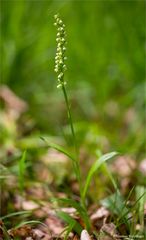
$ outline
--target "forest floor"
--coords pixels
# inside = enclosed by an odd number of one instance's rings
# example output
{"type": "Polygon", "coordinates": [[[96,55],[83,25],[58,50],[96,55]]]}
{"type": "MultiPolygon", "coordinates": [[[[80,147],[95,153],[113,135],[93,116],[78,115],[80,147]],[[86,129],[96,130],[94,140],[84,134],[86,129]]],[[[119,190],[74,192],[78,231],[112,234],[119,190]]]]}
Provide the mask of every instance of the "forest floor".
{"type": "MultiPolygon", "coordinates": [[[[64,153],[52,148],[48,148],[47,145],[38,135],[34,134],[35,130],[32,126],[34,122],[26,115],[27,106],[24,102],[12,93],[8,88],[0,92],[0,96],[5,105],[1,111],[0,123],[2,128],[1,145],[1,151],[0,156],[1,160],[1,209],[0,232],[0,240],[6,239],[47,240],[60,239],[85,240],[98,239],[102,240],[123,239],[145,239],[146,225],[146,191],[145,187],[146,169],[146,158],[139,161],[133,156],[128,154],[115,156],[113,160],[106,165],[102,165],[100,169],[93,177],[86,198],[86,207],[87,219],[84,218],[78,182],[69,159],[64,153]],[[91,226],[87,229],[88,220],[91,226]]],[[[92,144],[81,144],[79,154],[83,185],[85,184],[89,169],[91,168],[95,160],[95,155],[91,156],[90,151],[92,144]]],[[[64,141],[61,137],[48,136],[47,141],[53,141],[65,146],[64,141]]],[[[106,146],[107,142],[104,138],[100,138],[101,142],[106,146]]]]}

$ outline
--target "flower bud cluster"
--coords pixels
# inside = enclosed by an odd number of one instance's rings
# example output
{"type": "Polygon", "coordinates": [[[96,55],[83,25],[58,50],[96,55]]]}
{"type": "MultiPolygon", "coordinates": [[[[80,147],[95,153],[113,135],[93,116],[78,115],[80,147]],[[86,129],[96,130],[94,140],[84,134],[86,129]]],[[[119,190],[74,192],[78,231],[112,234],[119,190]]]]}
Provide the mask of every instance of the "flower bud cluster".
{"type": "Polygon", "coordinates": [[[54,25],[57,26],[57,36],[56,40],[57,44],[57,50],[55,60],[55,72],[57,73],[58,77],[58,83],[59,81],[58,87],[62,85],[63,84],[65,84],[64,79],[64,72],[66,71],[66,67],[65,60],[67,59],[65,55],[66,49],[66,39],[65,24],[64,26],[63,22],[58,15],[54,15],[55,21],[54,25]]]}

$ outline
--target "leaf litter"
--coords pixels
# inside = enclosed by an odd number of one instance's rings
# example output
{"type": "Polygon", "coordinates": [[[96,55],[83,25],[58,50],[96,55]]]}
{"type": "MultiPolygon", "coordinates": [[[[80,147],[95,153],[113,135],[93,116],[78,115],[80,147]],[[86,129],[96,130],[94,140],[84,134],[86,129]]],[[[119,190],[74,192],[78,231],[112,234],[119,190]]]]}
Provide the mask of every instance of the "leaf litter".
{"type": "MultiPolygon", "coordinates": [[[[56,209],[58,209],[66,214],[76,221],[82,228],[81,234],[78,234],[72,229],[68,235],[67,239],[74,240],[88,240],[99,239],[103,240],[120,239],[120,234],[125,233],[125,223],[120,223],[120,227],[116,227],[115,223],[118,216],[116,216],[116,211],[112,211],[99,203],[98,199],[94,199],[95,201],[88,199],[88,213],[91,223],[91,228],[90,232],[84,229],[84,219],[81,219],[75,208],[70,206],[66,207],[61,207],[57,202],[56,206],[52,201],[52,198],[68,198],[72,192],[75,201],[79,202],[80,200],[78,195],[79,187],[71,172],[71,169],[69,165],[69,159],[64,154],[60,153],[54,149],[50,149],[42,153],[39,161],[35,162],[33,170],[35,173],[35,178],[33,181],[29,181],[29,177],[26,172],[25,178],[26,183],[23,194],[19,193],[17,181],[16,169],[11,167],[13,162],[19,154],[19,151],[16,144],[18,119],[21,118],[21,114],[27,110],[28,106],[24,101],[20,99],[5,86],[4,85],[0,92],[0,97],[4,102],[6,106],[1,116],[1,122],[3,125],[13,136],[10,143],[1,151],[5,154],[1,158],[7,157],[7,164],[9,169],[1,164],[1,168],[3,172],[4,186],[3,185],[4,193],[2,196],[2,214],[6,217],[7,206],[11,207],[11,212],[18,213],[22,211],[29,212],[28,217],[14,216],[10,216],[11,221],[8,225],[8,229],[5,228],[6,219],[0,221],[0,240],[9,239],[42,240],[64,239],[66,231],[67,231],[65,222],[58,217],[56,209]],[[63,191],[65,183],[67,187],[67,191],[63,191]],[[12,123],[11,127],[6,123],[10,121],[12,123]],[[40,223],[34,221],[32,220],[38,220],[40,223]],[[20,222],[22,225],[17,227],[20,222]]],[[[119,183],[120,190],[125,197],[128,191],[129,192],[133,182],[135,183],[135,172],[137,171],[145,177],[146,173],[146,160],[144,159],[138,164],[136,160],[127,155],[128,156],[117,157],[109,166],[113,174],[118,174],[119,183]]],[[[132,194],[126,203],[132,206],[133,198],[132,194]]],[[[141,231],[141,226],[139,222],[136,225],[136,231],[141,231]]],[[[146,216],[146,204],[145,202],[143,216],[146,216]]],[[[89,152],[84,149],[84,155],[89,156],[89,152]]],[[[105,182],[108,187],[109,182],[105,182]]],[[[127,209],[123,205],[123,209],[127,209]]],[[[128,216],[131,217],[130,213],[128,216]]]]}

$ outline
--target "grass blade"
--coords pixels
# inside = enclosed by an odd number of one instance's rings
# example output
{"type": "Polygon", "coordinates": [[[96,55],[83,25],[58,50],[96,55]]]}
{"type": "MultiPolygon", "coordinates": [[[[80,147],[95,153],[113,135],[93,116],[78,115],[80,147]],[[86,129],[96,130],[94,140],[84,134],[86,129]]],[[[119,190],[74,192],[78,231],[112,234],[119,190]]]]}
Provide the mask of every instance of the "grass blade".
{"type": "Polygon", "coordinates": [[[144,228],[144,206],[146,202],[146,188],[143,186],[138,186],[140,185],[136,186],[136,200],[139,199],[139,201],[137,205],[137,213],[140,224],[142,227],[143,230],[144,228]],[[139,198],[140,196],[140,200],[139,198]]]}
{"type": "Polygon", "coordinates": [[[71,222],[69,225],[65,235],[64,240],[67,240],[70,233],[74,227],[76,223],[75,222],[71,222]]]}
{"type": "MultiPolygon", "coordinates": [[[[11,237],[10,237],[4,224],[2,224],[2,227],[0,224],[0,229],[2,232],[5,240],[11,240],[11,237]]],[[[1,237],[0,239],[2,239],[1,237]]]]}
{"type": "Polygon", "coordinates": [[[145,195],[146,197],[146,190],[135,202],[131,208],[129,209],[128,210],[125,214],[123,214],[119,220],[120,222],[121,219],[127,215],[128,215],[129,212],[132,211],[136,208],[138,203],[139,203],[140,199],[142,199],[145,195]]]}
{"type": "Polygon", "coordinates": [[[58,211],[57,213],[58,217],[59,217],[65,222],[69,225],[72,225],[75,232],[79,235],[80,235],[82,230],[83,230],[80,224],[68,214],[62,211],[58,211]]]}
{"type": "Polygon", "coordinates": [[[2,217],[0,217],[0,220],[2,220],[16,216],[27,214],[29,214],[27,215],[31,214],[31,211],[18,211],[20,212],[16,212],[8,214],[2,217]]]}
{"type": "Polygon", "coordinates": [[[63,147],[57,144],[53,143],[49,143],[45,138],[41,137],[40,138],[47,143],[48,147],[52,148],[62,153],[68,157],[74,162],[75,161],[74,157],[67,152],[63,147]]]}
{"type": "Polygon", "coordinates": [[[118,186],[110,170],[109,171],[107,164],[105,163],[107,162],[103,163],[103,165],[106,171],[108,176],[109,176],[109,180],[110,179],[112,184],[113,184],[114,189],[118,192],[119,191],[120,192],[118,188],[118,186]]]}
{"type": "Polygon", "coordinates": [[[45,227],[48,228],[48,226],[40,221],[38,220],[29,220],[31,221],[26,221],[22,222],[15,227],[15,229],[22,227],[24,225],[28,225],[29,224],[33,225],[40,224],[45,227]]]}
{"type": "Polygon", "coordinates": [[[118,154],[117,152],[113,152],[103,155],[98,159],[97,159],[90,169],[86,179],[85,185],[83,190],[83,194],[82,196],[84,202],[85,200],[85,199],[87,192],[89,186],[92,178],[95,172],[101,167],[103,163],[112,158],[118,154]]]}
{"type": "Polygon", "coordinates": [[[50,147],[62,153],[71,159],[72,161],[75,174],[80,187],[80,192],[81,194],[82,190],[81,178],[79,164],[77,160],[61,146],[57,144],[52,143],[48,143],[42,136],[41,139],[47,143],[48,147],[50,147]]]}
{"type": "Polygon", "coordinates": [[[85,223],[87,230],[90,230],[91,225],[89,217],[88,217],[86,209],[83,208],[80,204],[80,203],[72,199],[64,198],[58,198],[53,199],[53,200],[64,203],[65,204],[70,205],[70,206],[75,208],[81,217],[82,219],[85,223]]]}

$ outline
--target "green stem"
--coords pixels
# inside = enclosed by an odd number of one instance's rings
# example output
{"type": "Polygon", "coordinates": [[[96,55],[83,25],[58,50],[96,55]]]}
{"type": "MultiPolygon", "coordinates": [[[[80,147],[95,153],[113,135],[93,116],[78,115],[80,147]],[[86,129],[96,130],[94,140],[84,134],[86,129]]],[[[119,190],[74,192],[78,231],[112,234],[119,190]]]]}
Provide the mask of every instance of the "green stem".
{"type": "Polygon", "coordinates": [[[62,90],[64,95],[65,101],[67,107],[68,117],[70,125],[73,141],[74,146],[76,155],[74,164],[74,167],[77,179],[79,184],[80,192],[81,199],[83,207],[85,207],[85,205],[82,200],[82,191],[83,193],[82,189],[81,176],[79,163],[78,152],[78,148],[77,146],[75,133],[73,123],[71,111],[69,102],[66,90],[64,83],[62,83],[62,90]]]}

